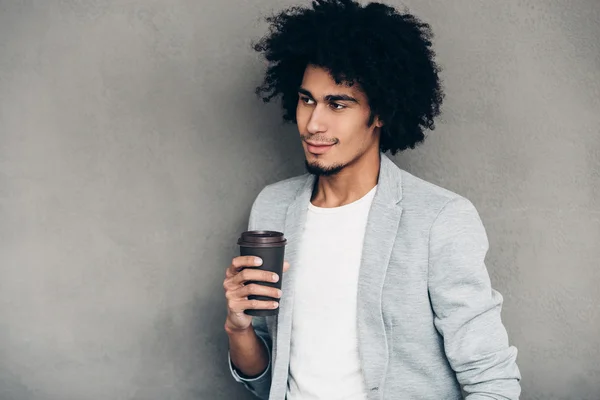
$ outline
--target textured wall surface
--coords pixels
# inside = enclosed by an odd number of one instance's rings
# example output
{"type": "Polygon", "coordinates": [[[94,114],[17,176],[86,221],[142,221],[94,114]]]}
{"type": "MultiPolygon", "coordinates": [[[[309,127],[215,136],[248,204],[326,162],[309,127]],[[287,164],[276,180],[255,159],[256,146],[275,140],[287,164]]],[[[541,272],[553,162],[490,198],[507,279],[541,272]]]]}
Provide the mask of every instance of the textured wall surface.
{"type": "MultiPolygon", "coordinates": [[[[281,125],[277,105],[264,105],[252,94],[265,66],[248,47],[266,28],[260,17],[271,10],[296,3],[290,0],[0,0],[0,400],[134,400],[251,399],[227,374],[222,287],[223,271],[236,252],[235,237],[245,226],[251,202],[263,185],[303,172],[302,154],[295,127],[281,125]]],[[[469,197],[480,211],[492,243],[487,263],[494,284],[505,296],[504,319],[512,341],[520,349],[519,362],[523,375],[523,399],[600,399],[600,36],[600,2],[596,0],[561,1],[409,0],[403,4],[432,24],[447,93],[443,118],[423,146],[395,158],[399,165],[415,174],[469,197]]]]}

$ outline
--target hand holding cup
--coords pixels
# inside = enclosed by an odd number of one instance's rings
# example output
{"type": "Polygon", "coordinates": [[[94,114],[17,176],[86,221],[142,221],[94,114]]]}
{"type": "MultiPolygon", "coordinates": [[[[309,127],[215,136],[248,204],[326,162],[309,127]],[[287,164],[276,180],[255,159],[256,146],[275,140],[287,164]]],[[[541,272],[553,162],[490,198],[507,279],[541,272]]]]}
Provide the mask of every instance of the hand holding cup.
{"type": "MultiPolygon", "coordinates": [[[[271,315],[276,315],[278,310],[278,302],[281,297],[281,274],[290,268],[289,262],[283,261],[283,248],[285,241],[280,239],[277,246],[242,246],[248,242],[242,241],[243,235],[240,240],[241,244],[241,254],[255,253],[259,255],[242,255],[233,259],[231,264],[226,271],[226,275],[223,285],[227,301],[228,313],[225,327],[226,331],[242,331],[248,329],[252,320],[252,315],[260,316],[271,315]],[[267,259],[268,265],[265,265],[263,259],[267,259]]],[[[273,233],[262,233],[258,235],[273,235],[273,233]]]]}

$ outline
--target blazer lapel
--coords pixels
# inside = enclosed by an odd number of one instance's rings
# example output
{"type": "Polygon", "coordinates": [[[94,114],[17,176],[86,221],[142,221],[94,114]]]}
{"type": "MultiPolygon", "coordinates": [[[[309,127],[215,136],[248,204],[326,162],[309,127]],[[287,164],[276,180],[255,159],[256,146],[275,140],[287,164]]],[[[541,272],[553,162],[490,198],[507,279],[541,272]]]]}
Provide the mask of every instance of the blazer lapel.
{"type": "MultiPolygon", "coordinates": [[[[381,303],[382,289],[402,210],[399,204],[402,195],[399,168],[382,152],[378,186],[369,215],[366,229],[359,275],[357,321],[359,348],[364,377],[370,400],[376,397],[383,379],[388,360],[388,352],[381,303]]],[[[279,399],[285,396],[287,388],[294,295],[294,278],[303,230],[306,221],[308,204],[311,199],[315,177],[308,174],[306,180],[287,210],[284,233],[288,241],[285,258],[292,267],[283,275],[282,288],[283,294],[277,319],[277,335],[273,344],[274,360],[270,399],[279,399]]]]}
{"type": "Polygon", "coordinates": [[[383,286],[387,269],[397,233],[402,210],[399,204],[402,197],[402,193],[400,169],[385,155],[381,153],[381,163],[377,190],[375,194],[369,215],[366,229],[359,278],[357,314],[357,320],[359,350],[365,383],[370,399],[378,398],[380,394],[379,388],[382,384],[388,362],[388,354],[387,341],[381,303],[383,286]]]}
{"type": "Polygon", "coordinates": [[[295,199],[288,208],[286,216],[284,232],[287,242],[285,253],[285,259],[290,263],[291,267],[283,276],[282,287],[283,294],[280,303],[280,307],[277,319],[277,336],[274,345],[273,353],[277,355],[274,360],[271,393],[271,398],[276,399],[283,398],[287,388],[292,320],[294,297],[294,277],[297,265],[298,256],[303,230],[305,225],[308,207],[311,198],[315,177],[308,174],[304,185],[299,190],[295,199]]]}

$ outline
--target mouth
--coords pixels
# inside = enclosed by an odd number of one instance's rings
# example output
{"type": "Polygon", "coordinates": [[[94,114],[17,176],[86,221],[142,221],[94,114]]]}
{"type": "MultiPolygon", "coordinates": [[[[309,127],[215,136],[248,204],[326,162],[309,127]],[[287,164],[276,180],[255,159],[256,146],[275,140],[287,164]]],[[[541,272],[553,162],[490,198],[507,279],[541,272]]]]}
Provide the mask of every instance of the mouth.
{"type": "Polygon", "coordinates": [[[334,145],[333,143],[319,143],[309,142],[305,141],[306,145],[307,145],[307,149],[310,153],[319,155],[325,153],[331,149],[334,145]]]}

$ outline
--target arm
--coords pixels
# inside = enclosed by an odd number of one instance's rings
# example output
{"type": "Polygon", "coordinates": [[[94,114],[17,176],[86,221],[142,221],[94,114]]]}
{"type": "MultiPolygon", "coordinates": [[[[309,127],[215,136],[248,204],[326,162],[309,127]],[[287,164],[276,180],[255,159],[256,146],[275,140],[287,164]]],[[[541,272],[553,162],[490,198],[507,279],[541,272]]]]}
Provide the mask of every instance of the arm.
{"type": "Polygon", "coordinates": [[[460,383],[467,395],[467,400],[514,400],[520,398],[520,373],[516,363],[517,349],[509,345],[507,334],[501,320],[502,296],[491,287],[490,279],[484,261],[488,248],[488,241],[486,233],[476,209],[469,201],[463,198],[457,198],[448,202],[440,212],[430,230],[429,291],[435,316],[434,321],[436,328],[443,337],[446,355],[460,383]]]}
{"type": "MultiPolygon", "coordinates": [[[[229,352],[228,356],[230,372],[236,381],[243,384],[243,386],[260,399],[268,400],[271,384],[271,354],[272,342],[267,327],[266,321],[264,317],[252,317],[252,321],[248,331],[241,335],[233,333],[233,335],[226,329],[229,339],[229,352]]],[[[248,225],[248,230],[256,230],[256,205],[261,194],[259,194],[252,205],[248,225]]]]}
{"type": "Polygon", "coordinates": [[[257,377],[263,374],[269,364],[269,353],[263,340],[259,338],[252,326],[244,330],[240,331],[225,328],[229,339],[230,359],[233,367],[241,376],[248,377],[257,377]]]}
{"type": "Polygon", "coordinates": [[[252,324],[248,332],[240,336],[235,334],[228,333],[230,346],[229,355],[229,365],[232,375],[236,381],[241,383],[251,392],[260,399],[268,399],[271,385],[271,374],[270,357],[271,341],[267,329],[266,324],[263,317],[253,317],[252,324]]]}

